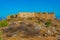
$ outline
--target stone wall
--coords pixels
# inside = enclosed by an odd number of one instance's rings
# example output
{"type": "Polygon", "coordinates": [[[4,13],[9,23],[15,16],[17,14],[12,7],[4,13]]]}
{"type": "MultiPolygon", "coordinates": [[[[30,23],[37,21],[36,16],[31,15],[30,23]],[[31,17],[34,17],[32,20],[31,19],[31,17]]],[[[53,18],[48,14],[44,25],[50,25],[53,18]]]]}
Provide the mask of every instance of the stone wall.
{"type": "MultiPolygon", "coordinates": [[[[33,13],[25,12],[21,12],[23,13],[19,13],[17,14],[17,18],[20,17],[24,18],[33,17],[38,17],[42,19],[47,19],[45,20],[50,19],[52,20],[55,19],[55,16],[53,12],[52,13],[44,12],[40,13],[42,12],[38,13],[33,13]]],[[[8,16],[7,19],[10,19],[10,16],[8,16]]]]}

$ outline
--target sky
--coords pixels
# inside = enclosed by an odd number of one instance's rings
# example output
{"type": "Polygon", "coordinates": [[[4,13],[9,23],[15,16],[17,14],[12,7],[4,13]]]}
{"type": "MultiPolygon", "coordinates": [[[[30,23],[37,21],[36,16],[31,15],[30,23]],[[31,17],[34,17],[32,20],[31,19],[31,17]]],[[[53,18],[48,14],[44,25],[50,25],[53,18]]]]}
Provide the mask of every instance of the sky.
{"type": "Polygon", "coordinates": [[[0,0],[0,17],[5,17],[12,14],[17,14],[19,12],[54,12],[56,17],[56,18],[60,18],[60,0],[0,0]]]}

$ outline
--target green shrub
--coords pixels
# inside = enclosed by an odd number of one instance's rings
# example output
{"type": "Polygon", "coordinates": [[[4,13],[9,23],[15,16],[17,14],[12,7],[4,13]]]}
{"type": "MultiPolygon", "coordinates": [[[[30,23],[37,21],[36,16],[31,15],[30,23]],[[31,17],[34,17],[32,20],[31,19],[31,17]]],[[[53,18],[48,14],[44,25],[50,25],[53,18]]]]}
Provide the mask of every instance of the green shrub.
{"type": "Polygon", "coordinates": [[[0,22],[0,27],[3,27],[8,25],[8,22],[5,20],[4,20],[0,22]]]}
{"type": "Polygon", "coordinates": [[[45,23],[46,27],[47,27],[51,25],[51,20],[49,20],[45,23]]]}

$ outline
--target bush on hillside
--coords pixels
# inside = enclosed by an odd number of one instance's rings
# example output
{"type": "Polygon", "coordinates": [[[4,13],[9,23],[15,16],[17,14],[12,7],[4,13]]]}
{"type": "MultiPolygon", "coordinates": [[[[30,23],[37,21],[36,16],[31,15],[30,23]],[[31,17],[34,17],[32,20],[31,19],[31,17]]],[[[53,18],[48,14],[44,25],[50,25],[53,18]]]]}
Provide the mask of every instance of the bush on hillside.
{"type": "Polygon", "coordinates": [[[49,20],[45,23],[46,27],[49,27],[51,24],[51,20],[49,20]]]}
{"type": "Polygon", "coordinates": [[[8,22],[5,20],[4,20],[0,22],[0,27],[3,27],[8,25],[8,22]]]}

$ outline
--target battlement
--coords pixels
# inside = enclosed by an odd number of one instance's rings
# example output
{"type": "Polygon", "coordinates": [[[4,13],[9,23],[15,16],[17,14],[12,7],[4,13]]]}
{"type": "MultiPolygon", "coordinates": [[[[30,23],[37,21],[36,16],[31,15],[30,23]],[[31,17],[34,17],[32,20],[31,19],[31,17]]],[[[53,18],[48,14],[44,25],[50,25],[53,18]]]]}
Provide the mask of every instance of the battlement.
{"type": "MultiPolygon", "coordinates": [[[[28,12],[23,12],[21,13],[16,14],[18,15],[13,15],[12,18],[13,17],[20,18],[18,17],[24,18],[33,17],[37,17],[47,19],[53,19],[51,20],[55,19],[55,15],[52,11],[52,13],[44,12],[34,13],[33,11],[32,13],[28,12]]],[[[11,16],[8,16],[7,19],[10,19],[12,17],[11,16]]]]}

